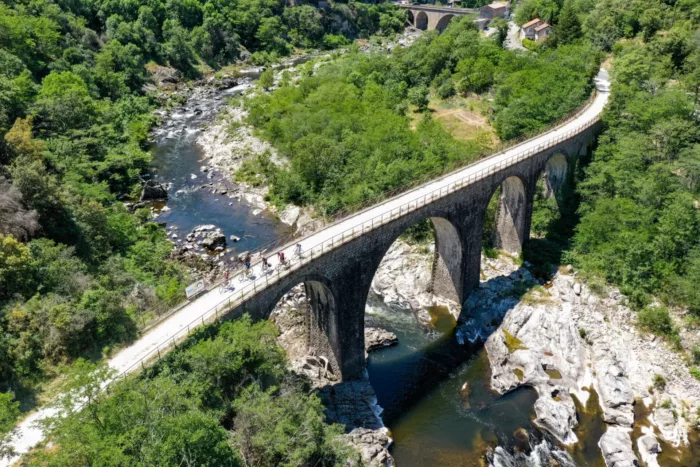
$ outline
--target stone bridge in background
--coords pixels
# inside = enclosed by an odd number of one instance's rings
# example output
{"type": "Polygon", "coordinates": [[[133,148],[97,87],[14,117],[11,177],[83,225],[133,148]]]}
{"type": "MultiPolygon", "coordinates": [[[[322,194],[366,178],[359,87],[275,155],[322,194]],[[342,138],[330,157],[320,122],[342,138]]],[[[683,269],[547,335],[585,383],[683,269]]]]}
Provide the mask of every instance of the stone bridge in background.
{"type": "Polygon", "coordinates": [[[410,4],[406,5],[400,4],[399,7],[408,11],[408,22],[417,29],[426,30],[432,30],[436,29],[440,31],[444,30],[454,16],[472,15],[481,13],[479,9],[459,8],[453,8],[445,6],[410,4]]]}

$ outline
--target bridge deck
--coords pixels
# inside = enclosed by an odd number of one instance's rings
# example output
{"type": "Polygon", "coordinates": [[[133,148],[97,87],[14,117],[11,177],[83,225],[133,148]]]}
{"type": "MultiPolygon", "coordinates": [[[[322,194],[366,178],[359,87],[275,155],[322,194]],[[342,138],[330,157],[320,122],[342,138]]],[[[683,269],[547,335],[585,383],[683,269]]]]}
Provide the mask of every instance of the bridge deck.
{"type": "MultiPolygon", "coordinates": [[[[596,80],[597,95],[590,105],[575,117],[563,124],[538,136],[485,159],[345,218],[301,239],[304,254],[300,264],[304,264],[328,249],[338,245],[364,232],[421,207],[427,202],[436,199],[541,151],[550,146],[581,132],[596,122],[608,100],[609,82],[607,71],[601,70],[596,80]]],[[[253,267],[256,280],[239,281],[239,276],[234,276],[231,281],[235,289],[225,291],[211,290],[178,311],[110,360],[108,365],[120,373],[134,371],[162,352],[166,352],[172,344],[185,338],[191,330],[212,320],[222,312],[266,287],[266,282],[274,283],[278,275],[264,276],[259,263],[253,267]]],[[[51,414],[51,409],[41,409],[25,419],[19,426],[13,445],[17,452],[24,453],[43,439],[41,430],[33,426],[33,423],[51,414]]],[[[300,262],[295,259],[293,243],[281,249],[290,260],[295,261],[291,268],[299,267],[300,262]]],[[[270,258],[273,267],[277,265],[277,258],[270,258]]],[[[0,466],[12,465],[3,460],[0,466]]]]}

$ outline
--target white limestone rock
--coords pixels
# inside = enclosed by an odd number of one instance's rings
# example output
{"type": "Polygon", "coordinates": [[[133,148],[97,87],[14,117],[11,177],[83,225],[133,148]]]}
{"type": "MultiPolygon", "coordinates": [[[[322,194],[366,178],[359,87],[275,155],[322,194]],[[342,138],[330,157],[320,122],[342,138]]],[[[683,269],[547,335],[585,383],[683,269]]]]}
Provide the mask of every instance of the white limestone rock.
{"type": "Polygon", "coordinates": [[[633,451],[629,431],[623,428],[613,426],[608,428],[604,435],[601,438],[598,444],[601,450],[607,467],[637,467],[639,463],[637,458],[633,451]]]}
{"type": "Polygon", "coordinates": [[[285,224],[291,226],[295,226],[299,217],[301,212],[301,208],[297,206],[289,204],[279,215],[280,221],[285,224]]]}

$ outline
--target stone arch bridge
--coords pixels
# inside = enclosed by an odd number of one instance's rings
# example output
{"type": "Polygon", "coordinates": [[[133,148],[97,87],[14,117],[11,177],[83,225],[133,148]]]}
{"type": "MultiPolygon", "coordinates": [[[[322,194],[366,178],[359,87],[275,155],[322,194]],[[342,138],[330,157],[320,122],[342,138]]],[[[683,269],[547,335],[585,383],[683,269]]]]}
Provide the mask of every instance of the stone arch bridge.
{"type": "Polygon", "coordinates": [[[303,283],[310,303],[312,321],[317,331],[325,335],[343,380],[359,377],[365,368],[364,339],[364,313],[371,282],[380,263],[392,243],[408,228],[427,219],[433,222],[436,239],[436,256],[433,268],[433,293],[462,303],[471,289],[478,288],[484,217],[490,200],[498,188],[502,188],[496,218],[496,247],[517,254],[528,239],[537,181],[544,175],[548,192],[556,192],[575,165],[577,156],[585,153],[594,141],[600,116],[608,98],[609,84],[606,71],[602,70],[596,80],[597,92],[589,104],[566,122],[547,132],[504,151],[352,215],[300,240],[303,249],[302,258],[295,257],[293,244],[280,249],[292,260],[289,269],[259,277],[233,293],[226,312],[226,317],[237,317],[247,312],[255,319],[266,319],[279,301],[295,285],[303,283]]]}
{"type": "Polygon", "coordinates": [[[463,303],[471,289],[478,288],[484,217],[489,202],[500,186],[499,206],[496,217],[495,241],[498,248],[515,253],[519,252],[529,236],[533,205],[538,180],[544,176],[546,192],[555,193],[572,171],[578,157],[594,142],[600,117],[609,97],[608,73],[602,69],[595,80],[597,91],[588,104],[572,117],[554,128],[496,154],[351,215],[268,255],[273,267],[277,264],[276,252],[284,251],[290,267],[277,269],[273,274],[262,274],[260,263],[253,265],[253,279],[242,280],[237,276],[232,277],[233,290],[212,290],[185,306],[110,361],[110,367],[123,374],[141,367],[182,340],[196,327],[216,319],[234,319],[247,312],[255,319],[267,319],[279,300],[296,285],[304,284],[310,308],[308,323],[312,346],[331,356],[342,379],[358,378],[365,369],[364,342],[364,313],[371,282],[380,263],[392,243],[408,228],[427,219],[433,222],[436,240],[436,255],[433,266],[433,293],[463,303]],[[295,245],[299,241],[303,249],[301,257],[295,255],[295,245]]]}
{"type": "Polygon", "coordinates": [[[442,6],[428,5],[422,5],[416,4],[414,5],[399,5],[399,7],[405,9],[408,14],[408,22],[417,29],[426,30],[432,30],[436,29],[440,31],[444,30],[454,16],[472,15],[481,13],[479,9],[461,8],[454,8],[442,6]]]}

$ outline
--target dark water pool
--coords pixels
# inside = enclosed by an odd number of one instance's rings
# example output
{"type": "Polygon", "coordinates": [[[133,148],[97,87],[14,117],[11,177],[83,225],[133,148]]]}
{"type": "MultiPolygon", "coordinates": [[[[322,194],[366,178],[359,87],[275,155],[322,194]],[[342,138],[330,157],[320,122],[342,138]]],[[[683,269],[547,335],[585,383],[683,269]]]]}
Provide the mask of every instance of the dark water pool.
{"type": "Polygon", "coordinates": [[[376,300],[371,300],[366,319],[370,324],[386,328],[398,335],[399,345],[371,353],[368,363],[369,378],[377,394],[378,401],[384,410],[383,417],[394,441],[392,452],[399,467],[437,465],[459,466],[482,465],[487,448],[499,445],[512,449],[526,449],[528,442],[523,430],[533,431],[534,405],[537,396],[534,390],[523,389],[501,396],[490,390],[490,370],[485,350],[481,344],[459,345],[453,334],[454,328],[428,332],[422,329],[412,313],[391,310],[376,300]]]}

